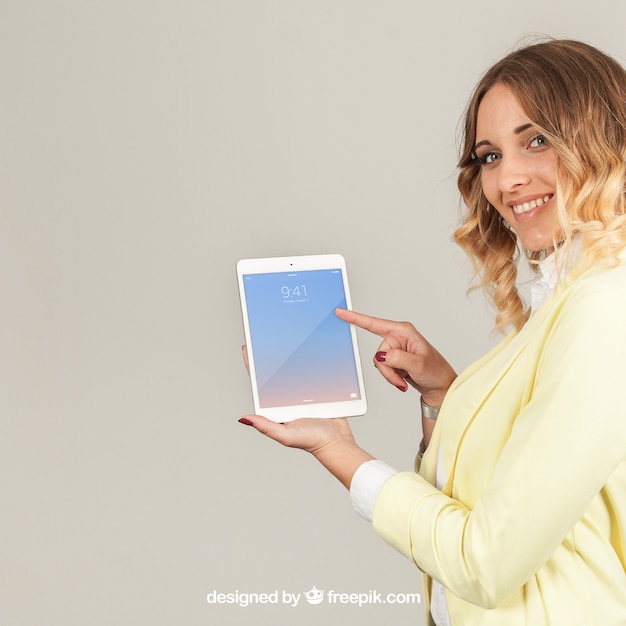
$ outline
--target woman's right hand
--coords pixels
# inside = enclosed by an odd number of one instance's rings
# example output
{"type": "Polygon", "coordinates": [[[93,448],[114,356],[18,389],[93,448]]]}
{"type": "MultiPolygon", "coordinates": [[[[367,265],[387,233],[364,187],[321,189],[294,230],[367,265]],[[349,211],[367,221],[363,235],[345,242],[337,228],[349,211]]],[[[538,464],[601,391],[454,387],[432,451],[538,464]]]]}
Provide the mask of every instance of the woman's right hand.
{"type": "MultiPolygon", "coordinates": [[[[374,317],[353,311],[339,308],[335,311],[338,318],[377,335],[383,339],[374,358],[374,364],[386,380],[402,390],[407,390],[407,383],[419,391],[425,403],[433,407],[440,407],[447,391],[457,375],[453,368],[435,348],[408,322],[399,322],[374,317]]],[[[432,429],[433,423],[424,425],[432,429]]],[[[425,437],[431,435],[424,432],[425,437]]]]}

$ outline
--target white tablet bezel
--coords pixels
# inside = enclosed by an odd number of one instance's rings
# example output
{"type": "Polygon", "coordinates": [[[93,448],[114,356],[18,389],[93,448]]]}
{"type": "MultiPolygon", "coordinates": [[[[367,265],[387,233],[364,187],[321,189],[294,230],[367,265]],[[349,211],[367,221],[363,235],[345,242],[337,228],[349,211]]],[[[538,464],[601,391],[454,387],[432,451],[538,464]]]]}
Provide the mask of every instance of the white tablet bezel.
{"type": "Polygon", "coordinates": [[[245,339],[255,412],[277,422],[285,422],[304,417],[317,417],[324,418],[361,416],[367,411],[367,404],[355,326],[350,325],[354,363],[358,381],[360,398],[338,402],[311,403],[273,407],[261,407],[255,373],[255,357],[250,335],[250,329],[244,284],[244,275],[315,270],[340,269],[342,278],[347,308],[351,308],[351,303],[345,259],[341,254],[322,254],[314,255],[242,259],[238,261],[236,266],[245,339]]]}

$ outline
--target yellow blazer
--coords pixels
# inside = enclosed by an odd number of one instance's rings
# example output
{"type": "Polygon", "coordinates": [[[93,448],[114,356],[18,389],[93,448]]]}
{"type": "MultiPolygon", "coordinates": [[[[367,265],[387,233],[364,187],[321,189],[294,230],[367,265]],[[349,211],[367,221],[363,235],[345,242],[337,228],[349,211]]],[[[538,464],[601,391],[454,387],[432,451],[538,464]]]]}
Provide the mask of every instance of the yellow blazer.
{"type": "MultiPolygon", "coordinates": [[[[626,254],[617,268],[596,267],[575,278],[573,272],[519,333],[513,333],[458,377],[446,396],[430,445],[417,472],[402,472],[388,480],[377,499],[372,523],[381,537],[414,562],[425,573],[424,590],[428,596],[432,576],[444,586],[453,626],[625,626],[626,618],[626,254]],[[449,479],[441,492],[434,487],[439,446],[449,479]]],[[[427,623],[431,623],[426,602],[427,623]]]]}

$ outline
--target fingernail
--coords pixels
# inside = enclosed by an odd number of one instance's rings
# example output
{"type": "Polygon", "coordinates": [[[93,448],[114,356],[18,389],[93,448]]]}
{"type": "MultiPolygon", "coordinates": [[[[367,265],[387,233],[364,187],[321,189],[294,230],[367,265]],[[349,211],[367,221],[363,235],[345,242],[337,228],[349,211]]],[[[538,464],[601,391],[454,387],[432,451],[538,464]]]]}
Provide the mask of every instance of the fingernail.
{"type": "Polygon", "coordinates": [[[238,421],[244,425],[253,426],[253,422],[250,420],[244,417],[243,417],[238,420],[238,421]]]}
{"type": "Polygon", "coordinates": [[[407,387],[399,386],[400,385],[396,386],[400,391],[405,392],[407,391],[407,387]]]}
{"type": "Polygon", "coordinates": [[[386,351],[380,351],[375,354],[375,359],[380,362],[385,362],[386,358],[386,351]]]}

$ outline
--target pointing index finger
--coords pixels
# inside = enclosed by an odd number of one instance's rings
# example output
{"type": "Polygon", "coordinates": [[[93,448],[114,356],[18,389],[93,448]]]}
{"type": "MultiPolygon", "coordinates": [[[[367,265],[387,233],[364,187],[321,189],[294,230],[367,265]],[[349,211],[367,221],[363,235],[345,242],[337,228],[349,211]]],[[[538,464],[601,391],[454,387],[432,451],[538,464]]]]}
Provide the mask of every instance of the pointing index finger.
{"type": "Polygon", "coordinates": [[[347,309],[338,308],[334,311],[338,317],[343,320],[358,327],[377,335],[383,337],[389,333],[397,326],[397,322],[371,316],[347,309]]]}

